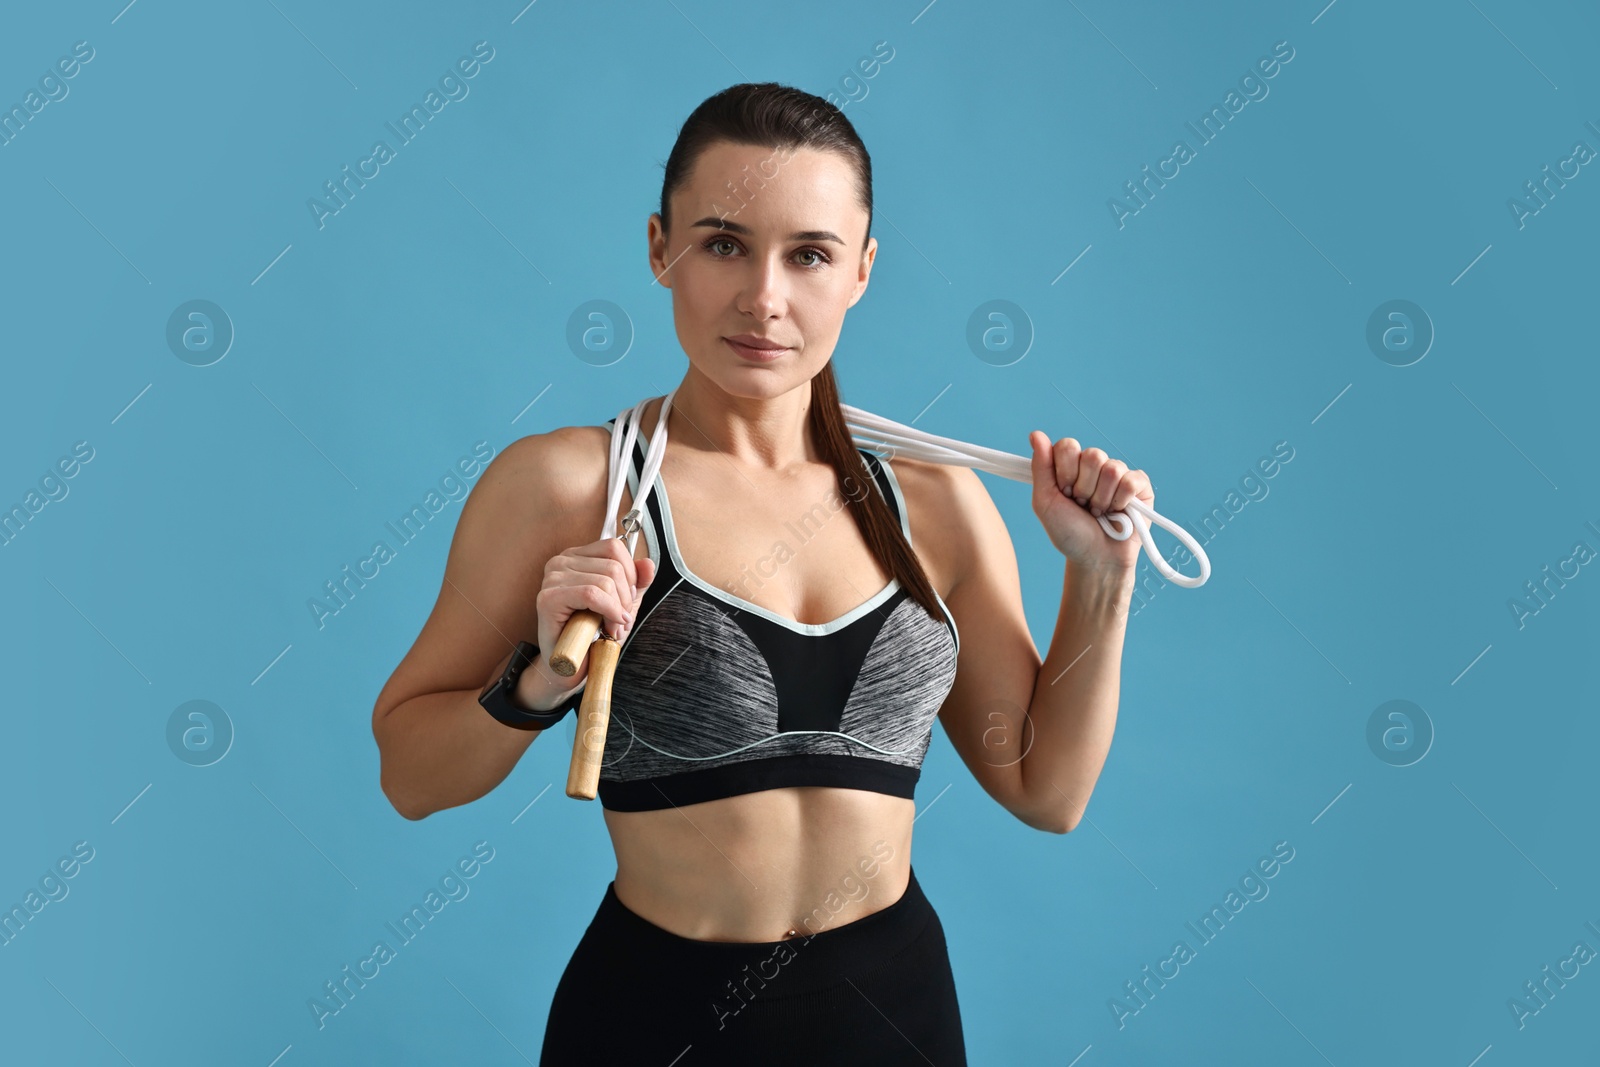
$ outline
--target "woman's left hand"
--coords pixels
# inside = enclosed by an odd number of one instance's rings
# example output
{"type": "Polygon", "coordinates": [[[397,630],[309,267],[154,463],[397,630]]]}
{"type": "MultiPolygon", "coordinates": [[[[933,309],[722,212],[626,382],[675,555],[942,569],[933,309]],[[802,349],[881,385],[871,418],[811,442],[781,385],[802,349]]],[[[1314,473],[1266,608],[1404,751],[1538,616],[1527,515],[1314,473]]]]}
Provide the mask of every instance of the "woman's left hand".
{"type": "Polygon", "coordinates": [[[1081,448],[1077,439],[1068,437],[1051,444],[1045,432],[1035,430],[1028,434],[1032,452],[1033,508],[1054,545],[1073,563],[1106,570],[1133,569],[1143,546],[1135,528],[1126,540],[1110,538],[1097,519],[1099,515],[1125,510],[1128,501],[1136,498],[1153,507],[1153,490],[1147,474],[1107,455],[1100,447],[1081,448]]]}

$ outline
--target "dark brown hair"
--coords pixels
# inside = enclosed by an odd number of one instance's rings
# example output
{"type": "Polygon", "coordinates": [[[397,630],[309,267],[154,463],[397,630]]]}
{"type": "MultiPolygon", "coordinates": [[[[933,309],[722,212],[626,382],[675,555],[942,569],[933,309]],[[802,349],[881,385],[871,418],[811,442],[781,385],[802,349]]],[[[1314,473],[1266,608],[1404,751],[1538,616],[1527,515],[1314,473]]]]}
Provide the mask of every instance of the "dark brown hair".
{"type": "MultiPolygon", "coordinates": [[[[686,181],[695,161],[710,145],[721,142],[786,150],[805,148],[839,153],[855,168],[859,202],[869,217],[864,243],[870,232],[873,205],[870,156],[851,123],[837,107],[821,97],[775,82],[736,84],[706,99],[686,118],[665,165],[660,211],[663,231],[670,230],[670,195],[686,181]]],[[[879,563],[936,620],[943,621],[934,590],[920,562],[886,502],[878,492],[843,492],[859,530],[879,563]]],[[[870,485],[872,478],[847,426],[831,359],[813,378],[808,424],[816,450],[833,468],[842,487],[870,485]]],[[[759,189],[771,175],[745,177],[743,186],[759,189]]],[[[888,457],[894,456],[892,446],[882,445],[888,457]]]]}

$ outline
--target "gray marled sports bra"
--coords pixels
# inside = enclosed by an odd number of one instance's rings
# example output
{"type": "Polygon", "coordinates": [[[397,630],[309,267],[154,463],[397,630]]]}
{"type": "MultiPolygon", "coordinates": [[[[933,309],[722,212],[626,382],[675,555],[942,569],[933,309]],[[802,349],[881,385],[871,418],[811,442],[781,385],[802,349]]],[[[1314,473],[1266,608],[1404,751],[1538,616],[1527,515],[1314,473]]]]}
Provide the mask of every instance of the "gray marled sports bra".
{"type": "MultiPolygon", "coordinates": [[[[658,572],[643,597],[635,625],[624,639],[613,681],[612,710],[598,792],[603,808],[621,811],[654,810],[780,787],[809,785],[853,788],[912,798],[938,711],[954,683],[959,637],[955,621],[939,597],[946,622],[938,622],[895,581],[850,612],[825,624],[800,624],[717,588],[686,569],[678,549],[667,492],[659,473],[645,503],[644,537],[658,572]]],[[[910,539],[904,496],[889,464],[863,449],[865,464],[910,539]]],[[[641,431],[629,463],[628,488],[636,494],[648,438],[641,431]]]]}

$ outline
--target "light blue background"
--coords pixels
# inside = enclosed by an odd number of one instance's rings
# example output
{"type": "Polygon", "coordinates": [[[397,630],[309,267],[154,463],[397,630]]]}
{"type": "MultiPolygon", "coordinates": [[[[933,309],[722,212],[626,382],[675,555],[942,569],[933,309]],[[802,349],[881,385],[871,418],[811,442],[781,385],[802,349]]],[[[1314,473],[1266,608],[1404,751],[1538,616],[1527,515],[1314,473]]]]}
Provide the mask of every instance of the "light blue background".
{"type": "MultiPolygon", "coordinates": [[[[1151,583],[1128,627],[1117,736],[1082,826],[1065,838],[1029,830],[985,795],[938,729],[919,785],[914,864],[946,927],[973,1064],[1544,1064],[1571,1061],[1600,1034],[1600,966],[1588,965],[1520,1029],[1506,1003],[1583,941],[1600,951],[1600,868],[1594,827],[1600,572],[1588,564],[1521,626],[1507,603],[1600,532],[1594,409],[1599,168],[1589,164],[1520,229],[1506,203],[1581,140],[1600,150],[1599,16],[1582,2],[1115,4],[569,2],[402,4],[108,2],[8,9],[0,37],[0,102],[9,107],[81,39],[96,55],[0,153],[5,417],[0,423],[0,502],[9,509],[80,439],[95,455],[0,553],[5,620],[2,905],[18,903],[78,840],[95,856],[0,954],[5,1062],[176,1064],[522,1063],[536,1060],[552,988],[615,868],[598,807],[566,799],[567,740],[535,744],[507,781],[478,802],[407,823],[380,793],[370,708],[437,597],[458,500],[320,630],[306,603],[470,451],[570,423],[594,424],[677,383],[686,365],[643,242],[677,126],[700,100],[733,82],[775,80],[824,94],[882,39],[895,55],[845,108],[874,156],[880,251],[870,291],[848,317],[835,363],[848,402],[933,432],[1025,455],[1031,428],[1096,444],[1153,476],[1159,511],[1194,528],[1214,506],[1240,508],[1206,543],[1215,574],[1199,591],[1151,583]],[[307,1003],[480,840],[495,850],[469,889],[319,1031],[307,1003]],[[482,39],[495,58],[321,230],[305,203],[482,39]],[[1295,56],[1165,188],[1119,229],[1106,202],[1157,161],[1280,40],[1295,56]],[[1108,1006],[1281,841],[1295,858],[1123,1028],[1108,1006]],[[200,769],[176,759],[165,736],[174,708],[197,698],[223,707],[236,733],[225,759],[200,769]],[[225,359],[196,368],[167,348],[167,318],[193,298],[220,304],[237,333],[225,359]],[[1367,347],[1367,318],[1392,298],[1420,304],[1437,333],[1425,359],[1397,368],[1367,347]],[[596,367],[567,348],[568,316],[596,298],[624,308],[636,337],[621,362],[596,367]],[[1392,767],[1367,746],[1368,717],[1396,698],[1420,705],[1437,735],[1423,760],[1392,767]],[[1020,305],[1034,340],[1023,360],[995,367],[966,346],[968,317],[994,298],[1020,305]],[[1263,483],[1240,480],[1282,440],[1294,458],[1263,483]]],[[[1026,485],[983,475],[1015,541],[1035,644],[1049,648],[1064,565],[1032,513],[1026,485]]]]}

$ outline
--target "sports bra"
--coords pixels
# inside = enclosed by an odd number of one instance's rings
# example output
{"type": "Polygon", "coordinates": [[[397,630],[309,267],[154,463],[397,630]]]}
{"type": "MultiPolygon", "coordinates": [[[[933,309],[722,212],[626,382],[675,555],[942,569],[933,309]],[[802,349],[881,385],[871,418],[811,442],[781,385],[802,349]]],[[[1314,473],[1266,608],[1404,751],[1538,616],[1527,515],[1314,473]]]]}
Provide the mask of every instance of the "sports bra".
{"type": "MultiPolygon", "coordinates": [[[[791,785],[845,787],[912,799],[937,713],[954,684],[959,635],[955,620],[936,593],[945,622],[934,619],[895,579],[865,602],[829,623],[801,624],[722,590],[689,571],[679,553],[666,486],[659,471],[640,519],[656,575],[642,597],[634,626],[625,634],[613,677],[611,712],[597,794],[604,808],[617,811],[657,810],[791,785]]],[[[910,539],[904,496],[890,465],[860,448],[875,483],[910,539]]],[[[629,491],[636,494],[647,439],[641,428],[627,471],[629,491]]],[[[807,531],[792,522],[788,530],[803,538],[807,531]]]]}

